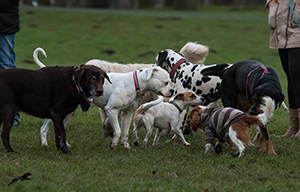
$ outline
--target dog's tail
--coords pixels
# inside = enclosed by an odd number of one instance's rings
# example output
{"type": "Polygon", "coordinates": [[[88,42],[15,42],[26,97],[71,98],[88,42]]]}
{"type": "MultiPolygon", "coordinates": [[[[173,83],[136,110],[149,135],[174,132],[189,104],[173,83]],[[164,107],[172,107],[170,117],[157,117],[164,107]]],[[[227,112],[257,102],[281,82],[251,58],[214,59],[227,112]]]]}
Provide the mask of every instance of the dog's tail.
{"type": "Polygon", "coordinates": [[[223,78],[223,75],[226,70],[231,66],[233,65],[231,64],[223,63],[225,64],[216,64],[206,68],[201,71],[201,74],[204,76],[210,75],[215,76],[219,76],[217,77],[223,78]]]}
{"type": "Polygon", "coordinates": [[[33,53],[33,58],[37,65],[41,68],[46,67],[41,61],[40,63],[40,60],[38,58],[38,54],[39,52],[43,53],[43,55],[47,58],[46,52],[41,48],[39,47],[35,49],[33,53]]]}
{"type": "Polygon", "coordinates": [[[263,100],[261,105],[260,106],[260,110],[264,113],[259,114],[258,117],[260,120],[264,125],[265,126],[260,126],[261,131],[266,140],[269,140],[269,134],[267,128],[266,128],[268,123],[273,115],[273,111],[275,110],[276,106],[274,100],[270,97],[266,96],[261,99],[263,100]]]}
{"type": "Polygon", "coordinates": [[[190,62],[194,64],[203,64],[208,54],[209,50],[209,49],[207,46],[191,42],[189,42],[180,50],[180,54],[181,54],[190,62]]]}
{"type": "Polygon", "coordinates": [[[255,124],[259,125],[260,129],[261,132],[266,140],[269,140],[269,134],[267,129],[267,125],[269,121],[273,114],[273,112],[275,108],[275,103],[272,98],[268,97],[263,97],[262,100],[263,100],[261,105],[260,103],[260,109],[263,113],[256,115],[250,115],[245,118],[246,122],[250,124],[250,125],[255,124]]]}
{"type": "Polygon", "coordinates": [[[156,105],[162,102],[163,102],[164,98],[164,97],[159,95],[158,97],[159,98],[155,100],[150,102],[145,103],[140,107],[142,111],[146,111],[151,108],[151,107],[156,105]]]}

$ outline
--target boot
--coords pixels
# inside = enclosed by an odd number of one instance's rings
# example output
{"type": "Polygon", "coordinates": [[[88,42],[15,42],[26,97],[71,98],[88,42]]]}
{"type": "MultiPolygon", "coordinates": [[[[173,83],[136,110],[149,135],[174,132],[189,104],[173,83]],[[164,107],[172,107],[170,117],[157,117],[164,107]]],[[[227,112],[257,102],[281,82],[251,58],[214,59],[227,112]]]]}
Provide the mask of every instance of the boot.
{"type": "Polygon", "coordinates": [[[289,109],[290,126],[286,133],[281,137],[289,137],[294,135],[297,134],[300,136],[299,127],[299,121],[300,113],[300,109],[289,109]]]}
{"type": "MultiPolygon", "coordinates": [[[[300,126],[300,108],[298,108],[297,111],[299,123],[300,126]]],[[[300,128],[297,133],[296,132],[295,137],[300,137],[300,128]]]]}

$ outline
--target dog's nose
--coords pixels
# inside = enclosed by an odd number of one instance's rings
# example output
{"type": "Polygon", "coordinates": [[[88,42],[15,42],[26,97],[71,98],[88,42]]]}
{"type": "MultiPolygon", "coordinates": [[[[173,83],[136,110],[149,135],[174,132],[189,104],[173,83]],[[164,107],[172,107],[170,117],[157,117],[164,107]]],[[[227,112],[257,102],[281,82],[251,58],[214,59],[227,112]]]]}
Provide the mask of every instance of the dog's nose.
{"type": "Polygon", "coordinates": [[[256,110],[252,109],[249,110],[250,115],[257,115],[258,114],[256,110]]]}
{"type": "Polygon", "coordinates": [[[97,96],[101,96],[103,93],[103,89],[101,88],[97,88],[96,90],[97,96]]]}
{"type": "Polygon", "coordinates": [[[171,94],[173,95],[174,93],[174,89],[170,89],[171,94]]]}

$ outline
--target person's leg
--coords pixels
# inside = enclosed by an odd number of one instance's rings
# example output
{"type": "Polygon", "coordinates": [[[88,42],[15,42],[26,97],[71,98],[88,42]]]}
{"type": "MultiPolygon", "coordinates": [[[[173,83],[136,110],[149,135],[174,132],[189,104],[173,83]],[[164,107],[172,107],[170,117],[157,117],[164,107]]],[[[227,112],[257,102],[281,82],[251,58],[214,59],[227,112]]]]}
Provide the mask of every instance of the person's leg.
{"type": "Polygon", "coordinates": [[[288,93],[292,95],[290,96],[289,97],[290,100],[291,98],[290,107],[295,108],[300,108],[300,85],[299,87],[300,79],[300,75],[299,77],[300,69],[300,48],[292,48],[294,49],[289,49],[288,54],[288,58],[289,76],[289,85],[290,83],[289,89],[291,89],[288,93]]]}
{"type": "Polygon", "coordinates": [[[285,133],[285,134],[281,136],[286,137],[287,137],[295,135],[299,130],[299,122],[297,109],[294,94],[294,90],[292,84],[292,80],[290,72],[291,70],[291,66],[289,63],[289,49],[280,49],[278,50],[282,66],[283,69],[286,75],[288,83],[288,92],[289,110],[289,114],[290,124],[289,128],[285,133]]]}
{"type": "MultiPolygon", "coordinates": [[[[0,35],[0,69],[14,68],[16,68],[15,62],[15,58],[16,58],[14,50],[15,42],[15,34],[6,34],[4,35],[0,35]]],[[[18,113],[16,113],[15,118],[13,125],[18,125],[19,123],[20,114],[18,113]]]]}
{"type": "MultiPolygon", "coordinates": [[[[288,93],[291,94],[289,97],[291,100],[290,104],[291,108],[297,109],[298,122],[298,126],[300,130],[300,86],[299,87],[300,79],[299,73],[300,71],[300,48],[292,48],[294,49],[289,49],[288,54],[289,75],[290,77],[290,87],[288,87],[292,90],[288,93]]],[[[300,137],[300,131],[299,129],[298,131],[295,135],[296,137],[300,137]]]]}
{"type": "Polygon", "coordinates": [[[3,68],[16,68],[15,61],[15,54],[14,50],[15,42],[15,34],[7,34],[3,35],[0,35],[0,69],[3,68]]]}

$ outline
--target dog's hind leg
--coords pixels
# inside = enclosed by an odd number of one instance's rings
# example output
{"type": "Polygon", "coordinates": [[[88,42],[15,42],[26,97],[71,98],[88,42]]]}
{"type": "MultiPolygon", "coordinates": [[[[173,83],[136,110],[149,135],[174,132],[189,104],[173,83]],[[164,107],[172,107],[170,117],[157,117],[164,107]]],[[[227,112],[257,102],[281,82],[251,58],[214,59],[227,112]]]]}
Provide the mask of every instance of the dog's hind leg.
{"type": "Polygon", "coordinates": [[[141,126],[139,126],[134,123],[134,127],[133,131],[134,137],[134,145],[137,146],[139,145],[139,141],[138,132],[141,126]]]}
{"type": "Polygon", "coordinates": [[[245,147],[243,142],[237,138],[237,133],[231,128],[233,127],[230,127],[228,133],[228,135],[232,143],[236,146],[238,151],[237,150],[236,155],[238,155],[238,157],[241,157],[244,153],[245,147]]]}
{"type": "Polygon", "coordinates": [[[271,154],[276,155],[276,153],[273,147],[272,142],[270,138],[267,140],[266,141],[265,137],[261,134],[259,138],[259,149],[262,153],[263,152],[267,150],[268,154],[271,154]]]}
{"type": "Polygon", "coordinates": [[[14,152],[10,144],[9,134],[13,124],[15,112],[11,107],[2,107],[2,116],[0,118],[3,122],[3,126],[2,130],[1,135],[2,140],[5,147],[8,152],[14,152]]]}
{"type": "Polygon", "coordinates": [[[153,143],[152,146],[156,146],[157,145],[159,140],[162,133],[162,129],[157,128],[154,140],[153,139],[153,143]]]}
{"type": "Polygon", "coordinates": [[[41,139],[43,147],[44,146],[48,146],[47,139],[47,134],[50,128],[53,124],[53,123],[51,119],[46,119],[43,124],[41,128],[40,129],[41,139]]]}
{"type": "Polygon", "coordinates": [[[146,135],[143,142],[144,148],[147,149],[147,144],[149,139],[152,134],[152,124],[148,123],[145,122],[146,134],[146,135]]]}

